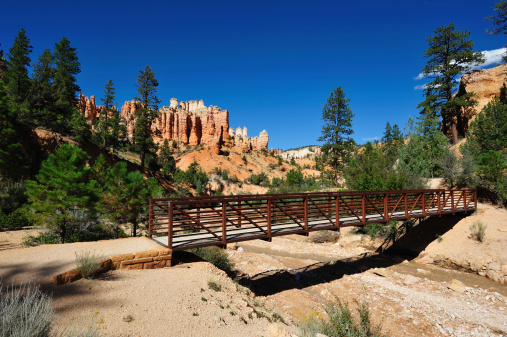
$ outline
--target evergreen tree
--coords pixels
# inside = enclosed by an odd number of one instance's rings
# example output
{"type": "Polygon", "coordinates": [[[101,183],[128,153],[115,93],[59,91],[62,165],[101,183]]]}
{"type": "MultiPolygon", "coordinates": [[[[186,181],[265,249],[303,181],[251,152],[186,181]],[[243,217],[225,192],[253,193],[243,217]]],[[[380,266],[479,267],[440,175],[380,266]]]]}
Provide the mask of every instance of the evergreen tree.
{"type": "Polygon", "coordinates": [[[114,109],[115,91],[112,80],[110,79],[105,83],[104,97],[100,99],[104,103],[99,119],[95,125],[95,131],[94,135],[98,144],[104,149],[110,145],[114,142],[113,136],[114,138],[112,127],[113,118],[109,119],[109,115],[117,113],[114,109]]]}
{"type": "MultiPolygon", "coordinates": [[[[4,53],[2,49],[0,49],[0,80],[2,80],[4,76],[4,73],[6,69],[7,65],[6,66],[6,61],[4,55],[4,53]]],[[[1,47],[1,43],[0,45],[1,47]]]]}
{"type": "Polygon", "coordinates": [[[146,180],[144,179],[143,175],[137,172],[128,172],[126,162],[119,162],[107,172],[107,185],[104,195],[104,200],[101,206],[107,218],[115,224],[114,230],[116,239],[118,236],[119,225],[131,222],[132,226],[132,235],[137,237],[137,228],[146,210],[147,201],[161,192],[158,182],[152,177],[146,180]]]}
{"type": "Polygon", "coordinates": [[[56,68],[53,85],[53,91],[56,99],[55,106],[56,114],[55,118],[56,124],[56,128],[54,131],[67,133],[71,131],[67,125],[67,121],[71,118],[75,110],[77,110],[77,95],[81,88],[77,84],[77,76],[81,71],[76,49],[70,46],[70,42],[67,38],[63,37],[55,46],[53,54],[56,68]]]}
{"type": "Polygon", "coordinates": [[[31,80],[31,87],[29,97],[29,112],[28,121],[36,125],[40,125],[51,128],[55,118],[53,110],[54,109],[55,99],[53,93],[53,84],[55,73],[54,59],[49,49],[45,49],[39,57],[37,61],[33,65],[33,74],[31,80]]]}
{"type": "Polygon", "coordinates": [[[490,34],[495,34],[493,35],[502,34],[507,34],[507,0],[502,0],[495,2],[495,7],[490,7],[496,12],[496,16],[490,15],[484,19],[494,23],[492,24],[498,27],[494,28],[485,30],[490,34]]]}
{"type": "Polygon", "coordinates": [[[354,115],[350,109],[349,104],[350,99],[346,98],[342,89],[339,85],[329,96],[322,110],[322,119],[325,123],[322,128],[322,134],[317,141],[323,141],[322,152],[325,164],[331,168],[330,174],[336,187],[338,184],[338,179],[339,171],[342,171],[346,160],[353,148],[353,141],[349,136],[353,134],[352,123],[352,119],[354,115]]]}
{"type": "Polygon", "coordinates": [[[13,44],[9,50],[7,64],[7,70],[5,71],[4,80],[6,84],[6,90],[10,99],[13,104],[18,105],[24,102],[29,91],[30,86],[30,82],[28,74],[28,67],[31,61],[29,55],[32,51],[33,47],[30,45],[30,41],[27,37],[24,29],[21,29],[15,39],[13,44]]]}
{"type": "Polygon", "coordinates": [[[7,103],[7,94],[5,93],[3,81],[0,78],[0,176],[6,177],[13,180],[19,180],[28,170],[28,162],[26,154],[21,143],[21,137],[15,112],[9,106],[7,103]]]}
{"type": "Polygon", "coordinates": [[[457,78],[462,74],[470,70],[475,65],[481,64],[484,60],[482,53],[473,51],[473,42],[468,39],[471,34],[467,31],[456,31],[453,22],[450,25],[441,27],[434,31],[435,35],[428,38],[429,47],[425,52],[424,57],[430,59],[422,71],[423,76],[433,79],[426,86],[424,90],[425,100],[418,105],[421,109],[421,114],[425,115],[429,113],[443,118],[448,124],[443,124],[443,131],[445,135],[450,130],[453,143],[458,143],[458,131],[455,119],[461,108],[474,106],[477,102],[472,99],[474,93],[468,93],[458,97],[452,97],[457,84],[457,78]]]}
{"type": "Polygon", "coordinates": [[[136,122],[135,120],[134,138],[135,148],[140,154],[141,165],[144,169],[146,155],[152,155],[156,153],[156,146],[153,140],[153,136],[151,128],[152,123],[158,116],[158,105],[160,101],[156,95],[156,87],[158,86],[158,82],[155,77],[155,74],[147,64],[144,70],[139,71],[140,73],[137,78],[137,88],[138,96],[134,98],[141,103],[141,108],[135,112],[136,122]]]}
{"type": "Polygon", "coordinates": [[[172,152],[167,139],[165,139],[162,146],[161,146],[158,158],[159,164],[162,168],[162,174],[168,178],[174,177],[173,176],[176,170],[176,165],[174,157],[172,156],[172,152]]]}
{"type": "Polygon", "coordinates": [[[40,225],[54,230],[59,233],[61,243],[65,242],[68,230],[78,222],[83,213],[91,213],[98,198],[98,190],[96,181],[90,178],[90,168],[86,166],[89,158],[80,148],[67,144],[63,144],[41,164],[41,168],[36,177],[36,181],[27,180],[27,196],[32,208],[31,217],[40,225]]]}

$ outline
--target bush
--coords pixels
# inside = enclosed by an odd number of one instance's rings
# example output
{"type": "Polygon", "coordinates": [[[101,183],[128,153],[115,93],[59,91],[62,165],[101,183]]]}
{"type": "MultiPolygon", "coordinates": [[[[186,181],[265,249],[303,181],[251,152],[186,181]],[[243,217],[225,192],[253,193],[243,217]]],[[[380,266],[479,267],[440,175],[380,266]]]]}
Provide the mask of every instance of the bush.
{"type": "Polygon", "coordinates": [[[208,283],[208,287],[213,290],[219,292],[217,291],[221,291],[221,285],[211,280],[209,280],[208,283]]]}
{"type": "Polygon", "coordinates": [[[89,279],[93,278],[99,271],[101,267],[101,261],[103,257],[90,252],[81,252],[80,254],[76,253],[76,261],[77,269],[82,277],[89,279]]]}
{"type": "Polygon", "coordinates": [[[27,226],[32,226],[33,222],[28,219],[25,214],[25,213],[19,209],[7,215],[5,214],[0,214],[0,228],[7,228],[11,229],[20,228],[27,226]]]}
{"type": "Polygon", "coordinates": [[[357,310],[359,314],[359,321],[355,320],[347,302],[342,302],[336,296],[336,302],[329,302],[326,307],[327,319],[323,319],[321,315],[314,311],[309,315],[305,316],[304,320],[300,325],[301,336],[306,337],[312,337],[319,333],[329,336],[352,337],[369,337],[384,336],[381,332],[382,328],[381,323],[375,326],[371,321],[368,303],[364,302],[360,303],[356,300],[357,310]]]}
{"type": "Polygon", "coordinates": [[[51,297],[41,292],[38,286],[29,285],[20,287],[19,289],[9,288],[3,293],[2,285],[0,281],[0,292],[2,292],[0,299],[0,336],[16,336],[45,337],[50,335],[50,327],[54,314],[51,297]]]}
{"type": "Polygon", "coordinates": [[[386,239],[392,236],[397,232],[397,225],[396,221],[391,221],[387,224],[375,223],[366,224],[364,227],[360,227],[357,232],[363,234],[367,235],[374,239],[377,238],[386,239]]]}
{"type": "Polygon", "coordinates": [[[234,274],[233,270],[234,266],[233,262],[229,260],[229,256],[224,250],[214,246],[209,246],[211,247],[206,247],[198,248],[190,250],[191,252],[205,260],[211,263],[218,268],[226,272],[230,276],[234,274]]]}
{"type": "Polygon", "coordinates": [[[471,234],[471,238],[475,239],[480,242],[484,242],[485,233],[487,226],[488,225],[484,225],[481,221],[477,220],[470,227],[471,234]]]}

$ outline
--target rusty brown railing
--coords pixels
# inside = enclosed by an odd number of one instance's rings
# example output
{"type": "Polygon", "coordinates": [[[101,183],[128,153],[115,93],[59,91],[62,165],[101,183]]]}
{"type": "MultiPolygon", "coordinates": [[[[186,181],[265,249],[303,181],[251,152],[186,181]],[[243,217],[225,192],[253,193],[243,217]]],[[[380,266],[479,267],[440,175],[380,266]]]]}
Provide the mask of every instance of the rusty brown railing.
{"type": "Polygon", "coordinates": [[[327,192],[255,195],[213,196],[160,199],[151,199],[149,207],[149,237],[154,239],[176,251],[192,248],[215,245],[224,245],[234,242],[258,239],[268,239],[277,236],[327,229],[339,229],[346,226],[363,226],[369,223],[380,223],[389,221],[474,211],[477,207],[477,193],[472,190],[456,190],[429,189],[417,190],[350,192],[327,192]]]}

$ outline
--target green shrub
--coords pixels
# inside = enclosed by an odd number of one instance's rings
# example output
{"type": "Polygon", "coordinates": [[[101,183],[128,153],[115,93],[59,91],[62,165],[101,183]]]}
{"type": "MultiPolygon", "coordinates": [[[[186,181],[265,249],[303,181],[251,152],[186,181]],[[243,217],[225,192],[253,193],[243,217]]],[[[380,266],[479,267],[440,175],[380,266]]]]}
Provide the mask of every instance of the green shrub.
{"type": "Polygon", "coordinates": [[[0,228],[7,228],[11,229],[20,228],[27,226],[32,226],[33,222],[28,219],[25,214],[25,213],[19,209],[9,214],[0,214],[0,228]]]}
{"type": "Polygon", "coordinates": [[[17,289],[9,288],[4,292],[0,281],[0,291],[2,295],[0,298],[0,336],[16,336],[45,337],[50,335],[50,327],[54,314],[52,306],[52,299],[47,295],[41,292],[38,286],[29,285],[23,286],[17,289]]]}
{"type": "Polygon", "coordinates": [[[191,252],[214,265],[218,268],[226,272],[230,276],[234,274],[233,270],[234,266],[233,262],[229,260],[229,256],[224,250],[214,246],[206,247],[198,248],[190,250],[191,252]]]}
{"type": "Polygon", "coordinates": [[[221,291],[221,285],[211,280],[209,280],[208,283],[208,287],[213,290],[219,292],[217,291],[221,291]]]}
{"type": "Polygon", "coordinates": [[[348,303],[336,298],[336,302],[329,302],[326,307],[327,319],[322,318],[321,314],[315,311],[306,316],[300,324],[301,337],[312,337],[319,333],[332,337],[376,337],[384,336],[381,331],[382,330],[381,323],[375,326],[371,321],[368,303],[355,301],[359,316],[359,320],[354,319],[348,303]]]}
{"type": "Polygon", "coordinates": [[[77,269],[82,277],[89,279],[93,278],[99,271],[101,266],[101,261],[103,257],[90,252],[81,252],[80,254],[76,253],[76,261],[77,269]]]}
{"type": "Polygon", "coordinates": [[[485,233],[487,227],[488,226],[483,224],[480,220],[476,220],[470,227],[471,235],[472,238],[478,240],[476,241],[482,242],[484,241],[485,233]]]}

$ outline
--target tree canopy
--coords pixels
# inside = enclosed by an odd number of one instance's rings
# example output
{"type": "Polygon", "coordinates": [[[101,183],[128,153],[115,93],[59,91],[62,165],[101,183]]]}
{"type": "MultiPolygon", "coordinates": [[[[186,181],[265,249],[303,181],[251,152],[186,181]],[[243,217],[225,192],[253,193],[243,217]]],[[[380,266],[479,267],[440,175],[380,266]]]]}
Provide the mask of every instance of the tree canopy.
{"type": "Polygon", "coordinates": [[[429,47],[425,52],[424,57],[429,59],[427,63],[422,70],[422,76],[433,80],[426,84],[424,91],[425,100],[419,104],[422,115],[430,114],[444,118],[443,131],[445,135],[450,131],[453,143],[457,143],[458,139],[458,132],[455,117],[459,112],[462,107],[468,107],[476,105],[476,101],[472,99],[474,94],[470,93],[465,94],[458,97],[452,97],[457,85],[457,78],[462,74],[470,70],[475,65],[481,64],[484,60],[482,53],[473,51],[473,42],[469,39],[470,33],[467,31],[457,31],[452,21],[449,25],[440,27],[434,31],[435,35],[431,36],[427,39],[429,47]]]}
{"type": "Polygon", "coordinates": [[[352,123],[353,114],[349,106],[350,99],[346,98],[344,92],[339,85],[329,96],[322,110],[322,119],[325,123],[322,127],[322,134],[317,141],[323,141],[322,151],[324,163],[331,169],[330,174],[336,187],[338,184],[338,179],[339,171],[343,170],[346,159],[352,150],[353,141],[349,136],[353,134],[352,123]]]}

